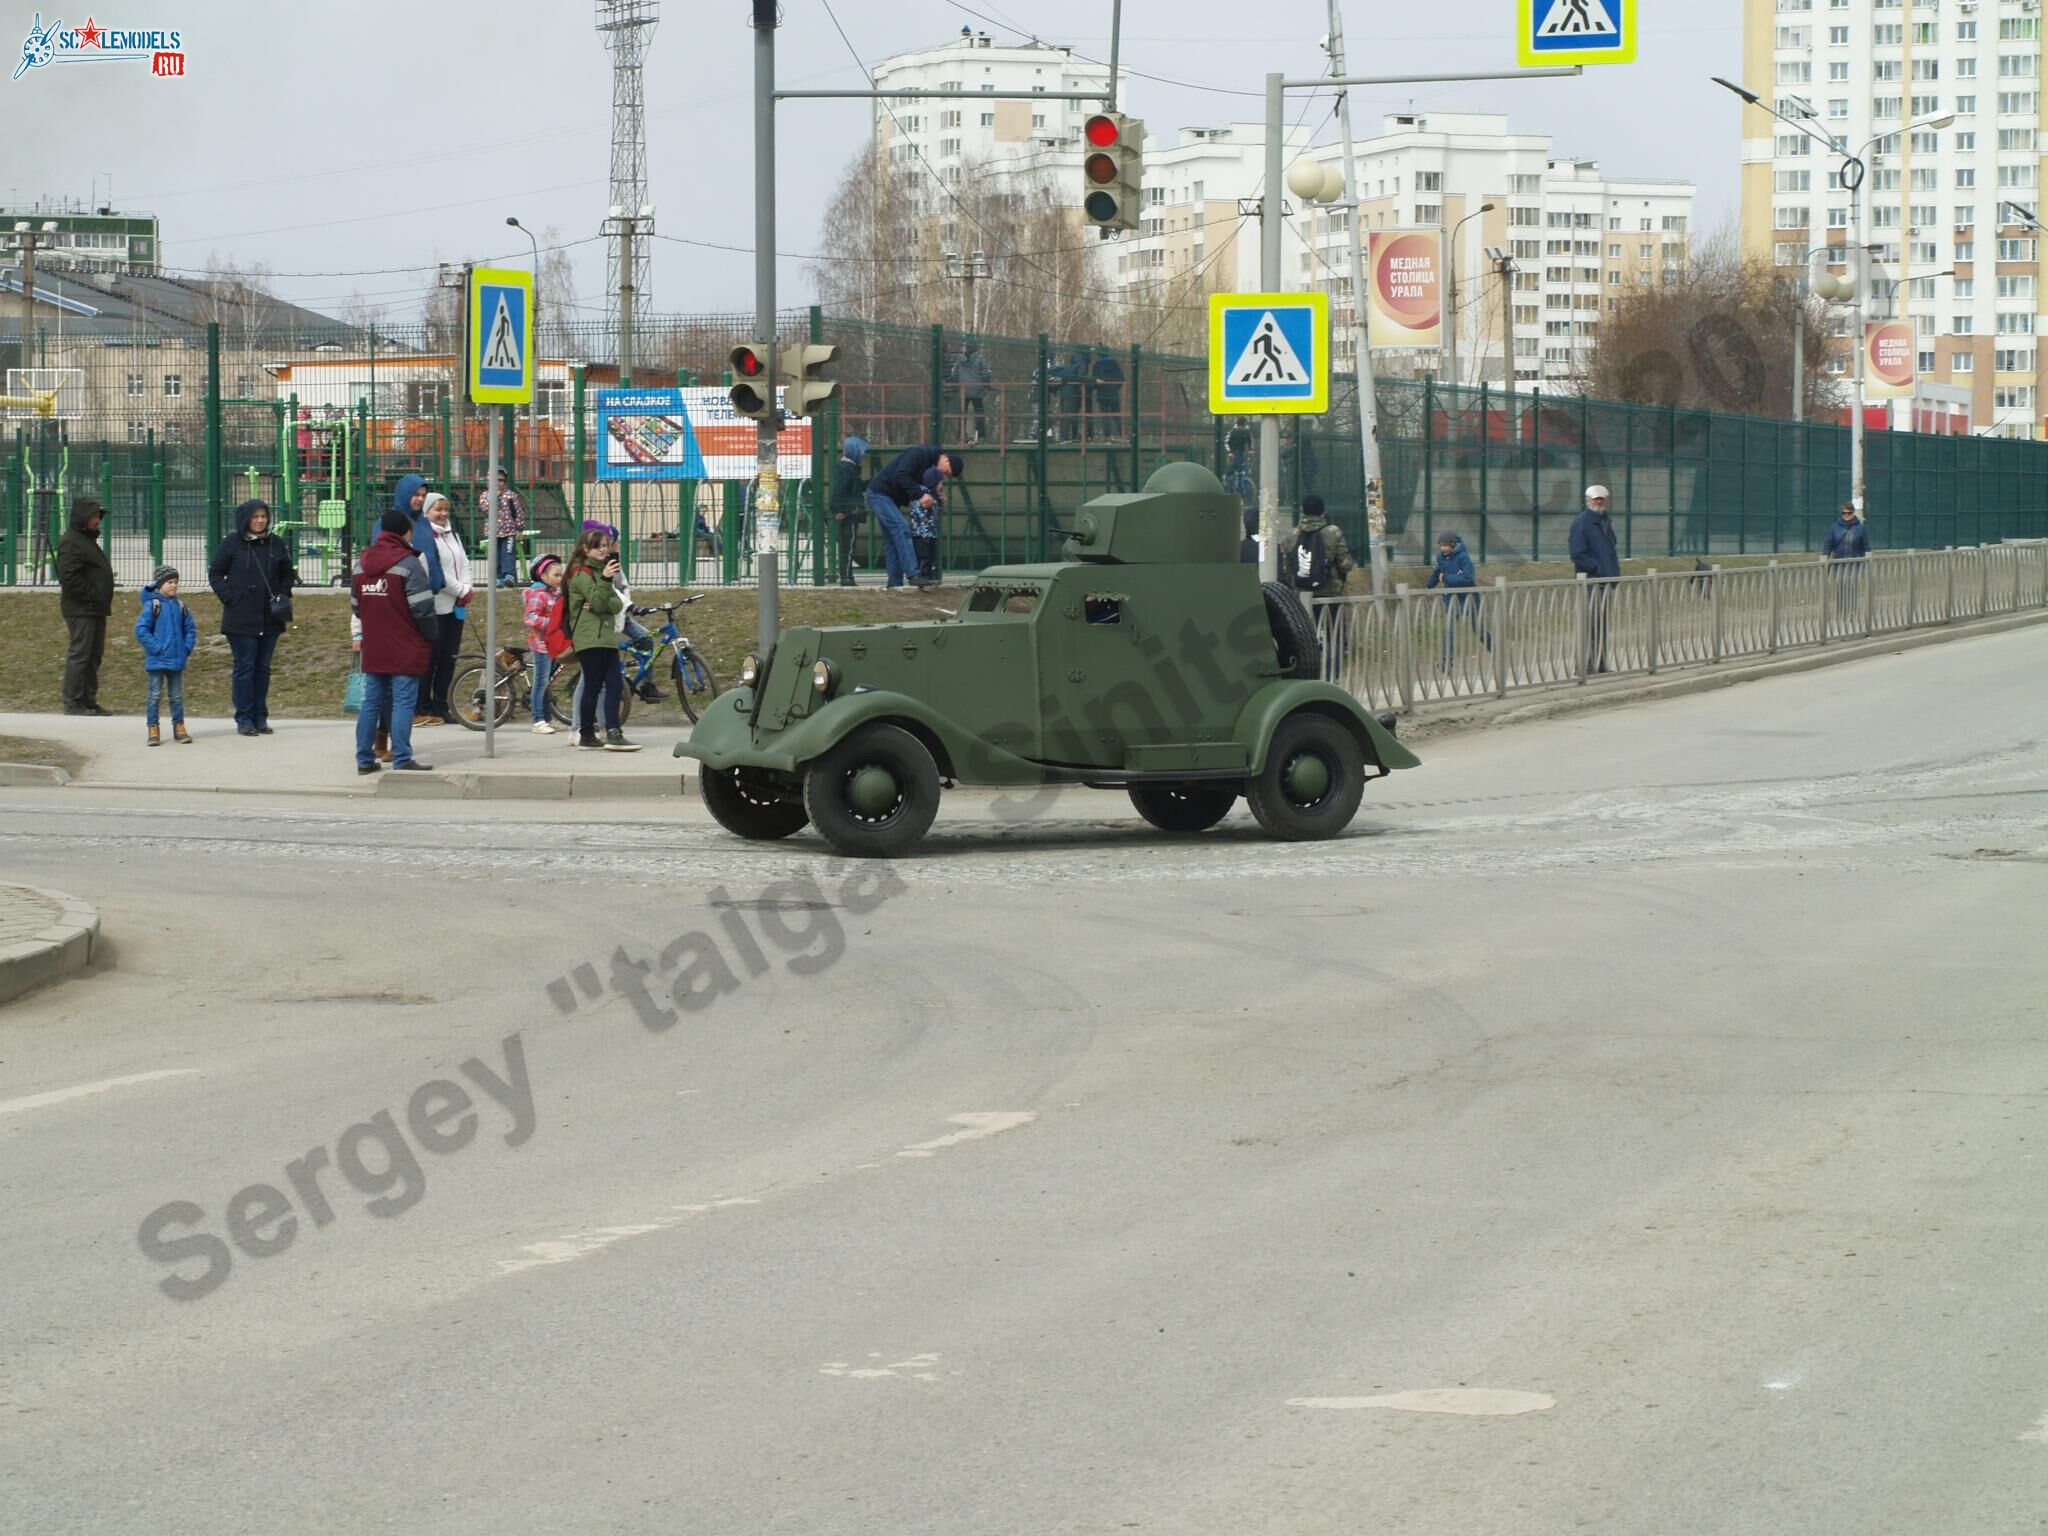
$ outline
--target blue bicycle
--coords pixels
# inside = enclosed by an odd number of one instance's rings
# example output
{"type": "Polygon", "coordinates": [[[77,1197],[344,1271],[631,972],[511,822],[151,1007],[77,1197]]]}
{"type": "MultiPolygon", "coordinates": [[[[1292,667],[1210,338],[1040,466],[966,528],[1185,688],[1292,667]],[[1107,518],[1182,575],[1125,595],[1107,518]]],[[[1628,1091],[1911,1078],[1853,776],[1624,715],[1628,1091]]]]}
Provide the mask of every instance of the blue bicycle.
{"type": "MultiPolygon", "coordinates": [[[[621,647],[620,656],[623,672],[620,718],[623,724],[636,697],[648,703],[659,703],[664,696],[655,676],[662,652],[669,652],[669,673],[686,720],[693,725],[699,719],[693,696],[705,704],[717,696],[718,686],[710,666],[675,624],[676,610],[702,599],[699,594],[655,607],[632,606],[626,611],[637,618],[663,613],[668,621],[638,644],[621,647]]],[[[549,715],[559,723],[574,720],[571,702],[578,679],[578,666],[565,657],[549,681],[547,695],[549,715]]]]}
{"type": "Polygon", "coordinates": [[[1246,509],[1255,506],[1258,500],[1258,489],[1249,469],[1250,451],[1231,453],[1224,480],[1225,489],[1237,495],[1246,509]]]}

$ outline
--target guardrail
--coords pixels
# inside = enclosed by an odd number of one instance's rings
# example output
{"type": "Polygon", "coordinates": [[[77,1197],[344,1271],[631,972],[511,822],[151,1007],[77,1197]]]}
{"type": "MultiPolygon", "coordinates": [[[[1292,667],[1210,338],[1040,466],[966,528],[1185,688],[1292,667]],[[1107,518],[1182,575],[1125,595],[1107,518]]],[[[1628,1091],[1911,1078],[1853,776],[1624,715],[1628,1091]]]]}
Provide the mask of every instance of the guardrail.
{"type": "Polygon", "coordinates": [[[1451,592],[1399,586],[1393,594],[1316,600],[1311,605],[1324,637],[1324,675],[1373,709],[1412,712],[1418,704],[1502,696],[1514,691],[1579,684],[1602,674],[1656,675],[1671,669],[1770,655],[2048,605],[2048,539],[1933,551],[1886,552],[1855,560],[1790,562],[1611,578],[1509,582],[1451,592]]]}

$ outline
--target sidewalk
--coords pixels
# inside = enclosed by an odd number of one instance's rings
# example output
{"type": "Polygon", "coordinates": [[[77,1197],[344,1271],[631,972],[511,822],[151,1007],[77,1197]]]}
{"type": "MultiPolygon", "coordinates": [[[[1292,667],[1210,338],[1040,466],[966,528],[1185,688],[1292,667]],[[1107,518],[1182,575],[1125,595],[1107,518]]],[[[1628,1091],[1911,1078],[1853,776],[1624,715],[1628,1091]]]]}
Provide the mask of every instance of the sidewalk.
{"type": "Polygon", "coordinates": [[[90,963],[101,925],[97,910],[64,893],[17,885],[0,885],[0,1003],[82,969],[90,963]]]}
{"type": "MultiPolygon", "coordinates": [[[[577,752],[571,732],[534,736],[530,720],[517,720],[496,733],[496,758],[484,758],[485,736],[453,724],[414,731],[415,756],[434,767],[433,773],[358,775],[354,758],[354,720],[275,720],[269,737],[242,738],[231,720],[187,718],[193,745],[176,744],[166,730],[163,745],[150,748],[140,717],[84,718],[42,713],[0,713],[0,734],[56,741],[91,754],[73,782],[86,787],[253,793],[470,798],[634,798],[678,794],[690,761],[673,757],[671,748],[689,732],[672,700],[629,718],[626,734],[644,748],[636,754],[577,752]]],[[[54,771],[36,776],[43,783],[57,782],[54,771]]]]}

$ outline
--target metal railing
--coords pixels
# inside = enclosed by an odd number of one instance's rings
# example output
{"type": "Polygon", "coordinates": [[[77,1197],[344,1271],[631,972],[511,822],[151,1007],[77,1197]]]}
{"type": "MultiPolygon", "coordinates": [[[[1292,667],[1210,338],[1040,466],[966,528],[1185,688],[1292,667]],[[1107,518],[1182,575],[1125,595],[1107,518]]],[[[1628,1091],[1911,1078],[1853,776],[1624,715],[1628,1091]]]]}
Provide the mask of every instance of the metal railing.
{"type": "Polygon", "coordinates": [[[1647,675],[2048,606],[2048,539],[1942,550],[1881,553],[1855,560],[1786,562],[1596,579],[1507,582],[1447,593],[1401,585],[1391,595],[1317,599],[1312,606],[1325,639],[1324,676],[1374,709],[1410,712],[1422,705],[1580,683],[1601,675],[1647,675]]]}

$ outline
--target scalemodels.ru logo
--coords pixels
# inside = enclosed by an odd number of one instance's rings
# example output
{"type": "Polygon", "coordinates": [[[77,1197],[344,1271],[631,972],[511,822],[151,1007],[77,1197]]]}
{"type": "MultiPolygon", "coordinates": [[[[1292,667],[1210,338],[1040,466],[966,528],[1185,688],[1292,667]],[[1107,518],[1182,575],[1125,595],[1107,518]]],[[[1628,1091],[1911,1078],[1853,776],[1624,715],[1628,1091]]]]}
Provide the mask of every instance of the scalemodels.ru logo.
{"type": "Polygon", "coordinates": [[[176,30],[136,29],[101,26],[91,17],[81,26],[67,28],[61,18],[45,28],[37,11],[12,78],[17,81],[26,72],[53,64],[117,61],[148,64],[154,77],[183,77],[185,70],[182,33],[176,30]]]}

